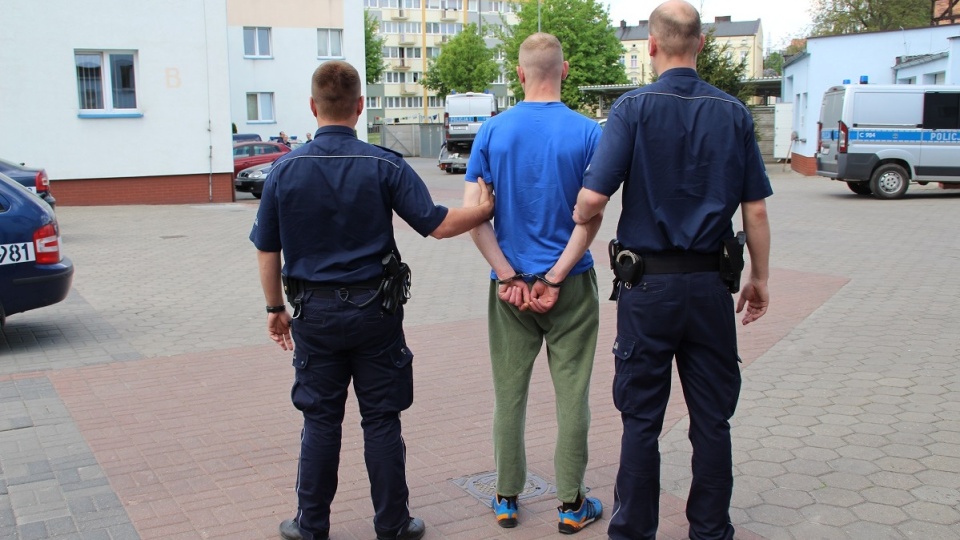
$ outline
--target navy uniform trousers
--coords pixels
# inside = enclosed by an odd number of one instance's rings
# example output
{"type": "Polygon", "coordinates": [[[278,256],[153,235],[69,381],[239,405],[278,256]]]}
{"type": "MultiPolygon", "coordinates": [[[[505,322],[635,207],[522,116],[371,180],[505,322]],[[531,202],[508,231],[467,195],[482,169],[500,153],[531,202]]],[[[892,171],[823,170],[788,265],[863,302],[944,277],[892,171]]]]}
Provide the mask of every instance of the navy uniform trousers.
{"type": "Polygon", "coordinates": [[[732,492],[732,455],[729,420],[734,413],[741,385],[733,299],[717,272],[648,275],[630,289],[621,285],[617,314],[618,334],[614,349],[615,358],[614,403],[622,415],[623,429],[620,465],[616,481],[614,507],[608,530],[610,539],[655,539],[658,523],[660,488],[660,457],[658,442],[670,393],[672,359],[676,357],[677,368],[690,418],[689,438],[693,449],[692,468],[693,478],[687,502],[686,515],[690,523],[689,538],[696,540],[731,540],[735,534],[728,515],[732,492]]]}
{"type": "Polygon", "coordinates": [[[406,346],[402,328],[403,311],[400,307],[395,314],[383,313],[379,297],[366,307],[357,307],[375,295],[375,290],[341,289],[325,291],[310,291],[305,295],[302,316],[293,322],[295,381],[291,393],[294,406],[303,413],[304,420],[297,485],[298,503],[297,521],[306,540],[324,537],[330,526],[330,506],[337,489],[342,427],[346,400],[351,379],[359,406],[364,442],[364,458],[371,485],[371,496],[375,510],[374,525],[378,535],[393,536],[409,521],[408,490],[405,475],[405,446],[401,434],[400,412],[411,406],[413,397],[412,354],[406,346]]]}

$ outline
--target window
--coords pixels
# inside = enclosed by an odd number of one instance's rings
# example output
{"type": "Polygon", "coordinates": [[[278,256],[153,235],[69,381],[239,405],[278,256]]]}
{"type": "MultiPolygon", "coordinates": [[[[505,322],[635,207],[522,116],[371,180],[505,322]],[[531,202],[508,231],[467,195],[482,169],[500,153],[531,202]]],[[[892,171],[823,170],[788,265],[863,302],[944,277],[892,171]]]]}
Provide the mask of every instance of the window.
{"type": "Polygon", "coordinates": [[[440,48],[438,47],[427,47],[426,54],[427,52],[427,58],[435,58],[439,56],[440,54],[440,48]]]}
{"type": "Polygon", "coordinates": [[[379,0],[364,0],[364,7],[369,8],[376,8],[380,7],[380,4],[379,0]]]}
{"type": "Polygon", "coordinates": [[[441,0],[426,0],[426,8],[429,9],[440,9],[441,0]]]}
{"type": "Polygon", "coordinates": [[[444,107],[444,100],[436,96],[429,96],[428,101],[428,106],[432,108],[440,108],[444,107]]]}
{"type": "Polygon", "coordinates": [[[383,73],[383,82],[391,84],[401,83],[405,82],[405,73],[399,72],[394,72],[388,71],[383,73]]]}
{"type": "Polygon", "coordinates": [[[261,122],[266,123],[274,121],[273,97],[273,93],[247,93],[247,118],[249,122],[261,122]]]}
{"type": "Polygon", "coordinates": [[[418,47],[408,47],[403,50],[402,57],[407,58],[421,58],[422,50],[418,47]]]}
{"type": "Polygon", "coordinates": [[[342,48],[342,29],[318,29],[318,57],[326,58],[327,57],[334,57],[338,58],[343,57],[342,48]]]}
{"type": "Polygon", "coordinates": [[[741,51],[740,54],[740,61],[744,63],[747,61],[748,55],[749,54],[748,51],[741,51]]]}
{"type": "Polygon", "coordinates": [[[924,102],[923,125],[924,129],[960,129],[960,93],[934,92],[929,92],[924,95],[924,102]]]}
{"type": "Polygon", "coordinates": [[[493,84],[506,84],[507,80],[505,74],[501,72],[497,74],[497,78],[493,81],[493,84]]]}
{"type": "Polygon", "coordinates": [[[403,0],[403,4],[405,8],[414,9],[419,9],[421,6],[421,1],[419,0],[403,0]]]}
{"type": "Polygon", "coordinates": [[[383,47],[382,53],[384,58],[400,58],[400,49],[397,47],[383,47]]]}
{"type": "Polygon", "coordinates": [[[385,104],[385,108],[399,108],[401,107],[400,103],[402,98],[398,97],[390,96],[384,97],[385,104]]]}
{"type": "Polygon", "coordinates": [[[630,66],[632,68],[637,68],[638,66],[638,56],[636,55],[631,55],[630,66]]]}
{"type": "Polygon", "coordinates": [[[366,99],[366,109],[376,109],[380,108],[380,97],[376,96],[368,96],[366,99]]]}
{"type": "Polygon", "coordinates": [[[83,111],[91,111],[128,113],[137,109],[135,66],[136,52],[121,52],[79,51],[74,53],[77,73],[79,108],[83,111]]]}
{"type": "Polygon", "coordinates": [[[244,35],[244,57],[271,57],[270,36],[270,28],[262,27],[244,27],[243,31],[244,35]]]}

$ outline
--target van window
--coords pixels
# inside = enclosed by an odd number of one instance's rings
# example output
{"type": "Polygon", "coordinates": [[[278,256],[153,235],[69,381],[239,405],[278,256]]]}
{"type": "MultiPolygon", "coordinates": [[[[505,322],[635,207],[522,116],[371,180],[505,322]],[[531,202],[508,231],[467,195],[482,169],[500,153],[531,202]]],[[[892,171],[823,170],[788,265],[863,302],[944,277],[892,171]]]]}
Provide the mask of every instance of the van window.
{"type": "Polygon", "coordinates": [[[925,94],[924,99],[924,106],[923,127],[926,129],[956,129],[960,128],[960,93],[952,93],[930,92],[925,94]]]}
{"type": "Polygon", "coordinates": [[[922,116],[923,96],[919,93],[903,93],[869,92],[865,91],[854,93],[853,127],[859,126],[866,127],[886,126],[897,127],[917,127],[922,116]]]}

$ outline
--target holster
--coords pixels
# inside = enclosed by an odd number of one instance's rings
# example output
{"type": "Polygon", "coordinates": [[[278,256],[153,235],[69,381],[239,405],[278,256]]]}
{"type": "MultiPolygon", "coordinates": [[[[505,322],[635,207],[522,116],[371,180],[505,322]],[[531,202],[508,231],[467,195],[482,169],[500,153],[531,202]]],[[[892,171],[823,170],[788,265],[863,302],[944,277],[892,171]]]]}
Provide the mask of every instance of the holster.
{"type": "Polygon", "coordinates": [[[722,248],[720,254],[720,277],[731,293],[737,293],[740,288],[740,282],[743,268],[745,264],[744,259],[744,248],[746,237],[744,232],[740,231],[733,237],[722,239],[722,248]]]}
{"type": "Polygon", "coordinates": [[[411,282],[411,271],[408,265],[400,260],[397,255],[391,252],[382,258],[383,270],[383,280],[381,284],[382,306],[386,312],[394,314],[399,306],[405,304],[410,297],[411,282]]]}
{"type": "Polygon", "coordinates": [[[644,271],[644,263],[642,257],[638,254],[624,248],[617,239],[612,239],[609,245],[608,251],[610,259],[610,267],[614,274],[613,287],[610,300],[616,301],[619,296],[620,285],[630,288],[642,278],[644,271]]]}
{"type": "Polygon", "coordinates": [[[302,312],[302,308],[303,298],[306,290],[304,281],[294,278],[290,278],[282,273],[281,278],[284,292],[288,302],[293,308],[292,319],[298,319],[302,312]]]}

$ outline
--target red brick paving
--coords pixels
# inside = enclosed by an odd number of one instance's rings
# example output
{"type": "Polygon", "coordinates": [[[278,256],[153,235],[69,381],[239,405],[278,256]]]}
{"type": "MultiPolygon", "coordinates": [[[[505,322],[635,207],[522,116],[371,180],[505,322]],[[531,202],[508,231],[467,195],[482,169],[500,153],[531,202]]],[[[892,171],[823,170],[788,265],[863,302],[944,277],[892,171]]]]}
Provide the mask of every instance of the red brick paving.
{"type": "MultiPolygon", "coordinates": [[[[260,346],[55,371],[48,373],[143,539],[210,538],[277,538],[277,525],[295,510],[294,488],[301,417],[288,401],[292,372],[289,355],[270,343],[260,346]]],[[[427,538],[473,539],[507,537],[518,540],[556,536],[556,501],[548,495],[522,502],[519,528],[507,531],[497,527],[487,506],[449,481],[492,469],[490,433],[492,408],[485,317],[471,321],[409,327],[407,341],[415,353],[416,401],[403,416],[412,510],[428,522],[427,538]]],[[[775,269],[772,276],[772,309],[761,321],[740,329],[740,350],[746,368],[847,283],[845,278],[775,269]]],[[[601,330],[592,393],[591,459],[586,482],[609,510],[619,454],[620,423],[609,393],[614,369],[609,353],[615,332],[614,304],[606,301],[601,305],[601,330]]],[[[351,397],[345,421],[339,491],[334,504],[333,539],[374,537],[357,407],[351,397]]],[[[529,469],[543,478],[551,480],[555,425],[552,390],[545,362],[538,362],[534,374],[527,422],[529,469]]],[[[661,499],[661,539],[686,538],[683,500],[665,492],[661,499]]],[[[686,414],[676,382],[665,428],[669,429],[686,414]]],[[[605,521],[584,530],[578,538],[605,537],[605,521]]],[[[740,528],[738,538],[753,540],[762,538],[740,528]]],[[[607,283],[601,283],[601,296],[609,292],[607,283]]]]}

